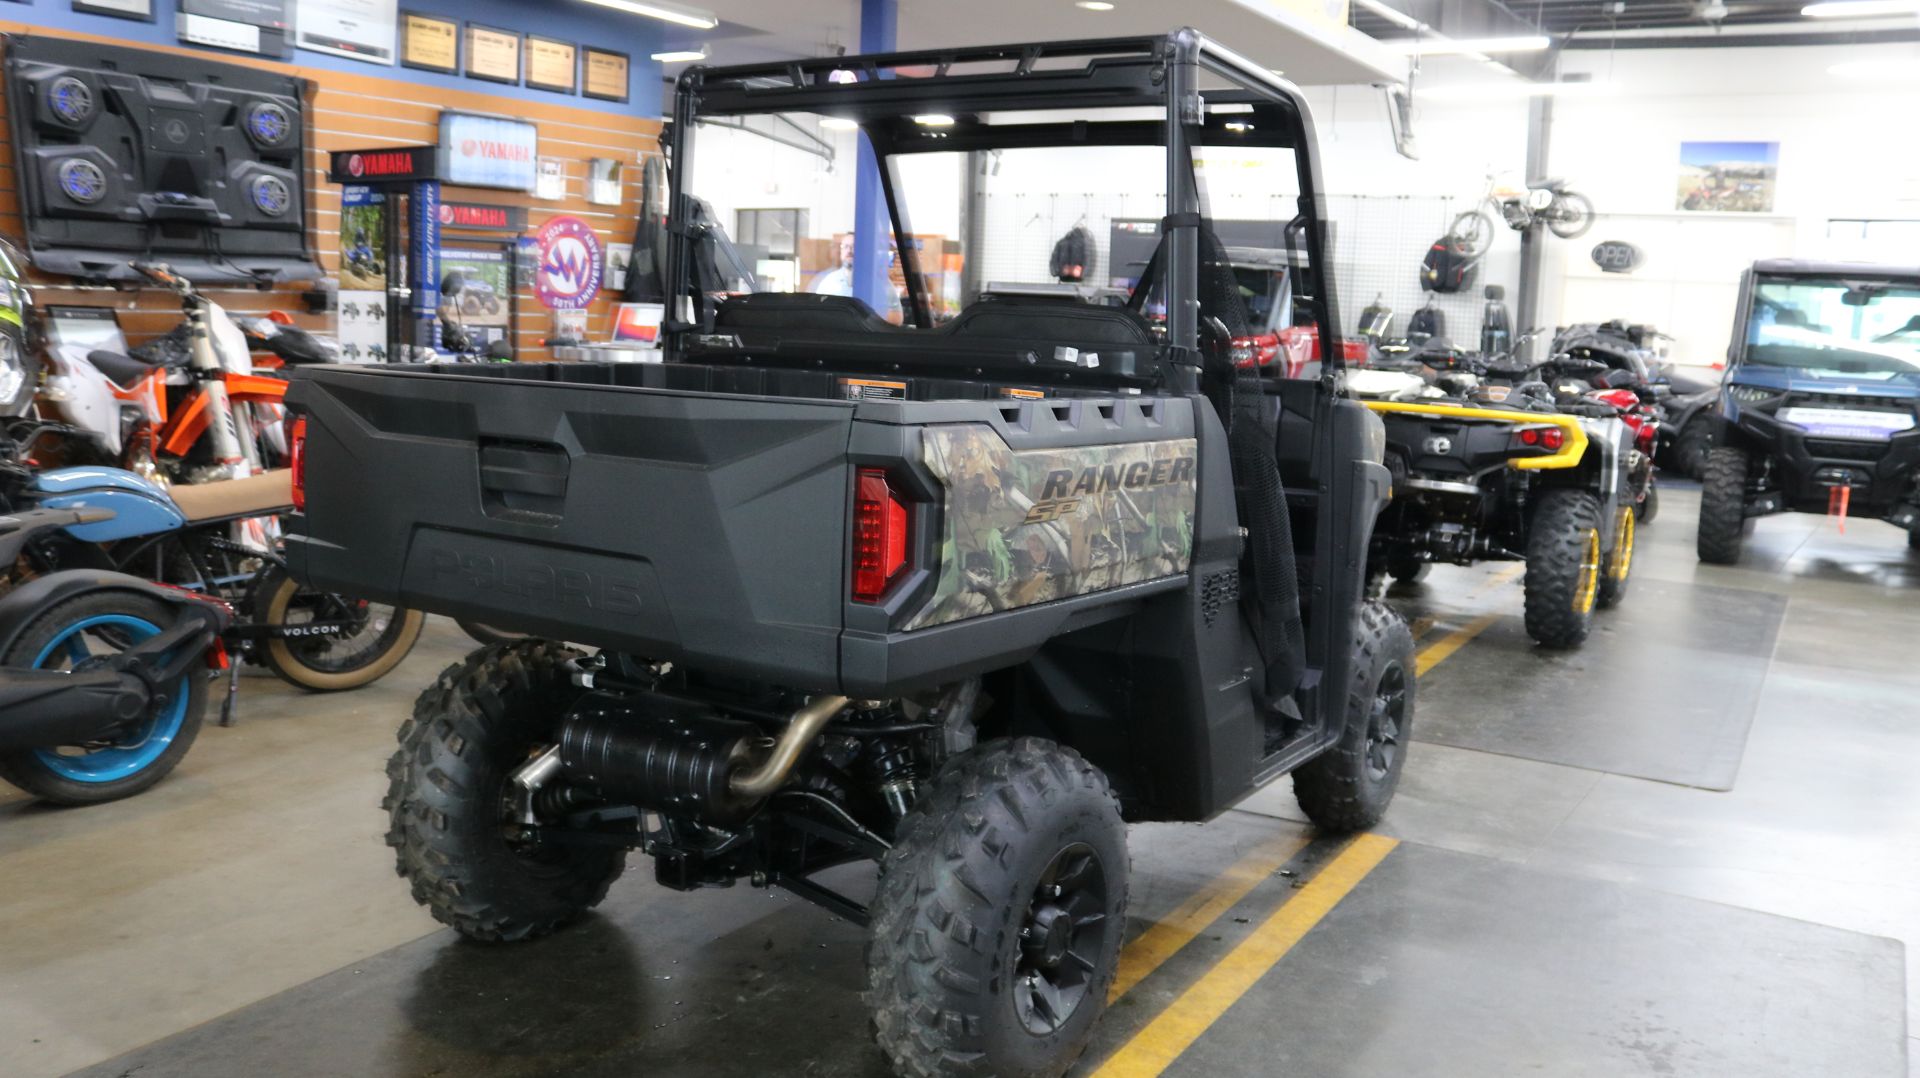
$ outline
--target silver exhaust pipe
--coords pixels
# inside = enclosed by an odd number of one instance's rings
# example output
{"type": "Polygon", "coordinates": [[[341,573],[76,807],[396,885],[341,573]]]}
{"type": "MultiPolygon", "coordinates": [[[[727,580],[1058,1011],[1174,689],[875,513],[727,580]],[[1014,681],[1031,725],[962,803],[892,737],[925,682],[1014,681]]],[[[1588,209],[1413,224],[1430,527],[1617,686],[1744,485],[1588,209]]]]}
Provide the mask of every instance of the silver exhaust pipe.
{"type": "Polygon", "coordinates": [[[732,794],[749,802],[755,802],[769,796],[783,784],[802,754],[828,722],[848,706],[850,699],[844,696],[830,695],[814,699],[794,713],[787,728],[781,733],[767,759],[753,768],[731,774],[728,785],[732,794]]]}

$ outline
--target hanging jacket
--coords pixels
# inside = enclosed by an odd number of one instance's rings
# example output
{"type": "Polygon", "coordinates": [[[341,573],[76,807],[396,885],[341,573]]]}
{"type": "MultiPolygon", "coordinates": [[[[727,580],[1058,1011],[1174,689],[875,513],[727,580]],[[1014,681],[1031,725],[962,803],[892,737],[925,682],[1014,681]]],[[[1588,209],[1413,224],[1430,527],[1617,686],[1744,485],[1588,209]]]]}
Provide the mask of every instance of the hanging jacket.
{"type": "Polygon", "coordinates": [[[1093,259],[1094,238],[1085,226],[1077,225],[1056,242],[1051,253],[1048,273],[1057,280],[1063,282],[1078,283],[1086,277],[1093,259]]]}

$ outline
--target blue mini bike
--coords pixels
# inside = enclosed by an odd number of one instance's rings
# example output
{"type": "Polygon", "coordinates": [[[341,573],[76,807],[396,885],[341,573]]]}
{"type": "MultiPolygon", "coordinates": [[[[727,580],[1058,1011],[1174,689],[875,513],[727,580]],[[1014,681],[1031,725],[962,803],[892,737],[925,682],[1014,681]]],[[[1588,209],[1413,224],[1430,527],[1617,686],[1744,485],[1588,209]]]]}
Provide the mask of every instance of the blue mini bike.
{"type": "MultiPolygon", "coordinates": [[[[0,596],[0,777],[45,801],[66,805],[93,804],[131,796],[161,781],[188,751],[202,723],[212,668],[224,665],[225,652],[217,643],[232,621],[225,603],[117,573],[71,570],[38,577],[0,596]]],[[[83,526],[106,517],[101,511],[39,510],[0,518],[0,565],[12,562],[28,538],[45,527],[83,526]]]]}

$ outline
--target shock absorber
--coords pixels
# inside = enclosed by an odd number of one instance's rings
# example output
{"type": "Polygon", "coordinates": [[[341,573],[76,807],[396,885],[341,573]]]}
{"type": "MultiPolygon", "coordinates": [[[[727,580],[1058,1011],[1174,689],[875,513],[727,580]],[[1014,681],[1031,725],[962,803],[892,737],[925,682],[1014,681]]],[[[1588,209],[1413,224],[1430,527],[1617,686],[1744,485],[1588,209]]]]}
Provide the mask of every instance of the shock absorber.
{"type": "Polygon", "coordinates": [[[896,820],[903,818],[914,802],[916,795],[917,768],[913,755],[906,745],[897,740],[885,739],[872,743],[869,770],[890,813],[896,820]]]}

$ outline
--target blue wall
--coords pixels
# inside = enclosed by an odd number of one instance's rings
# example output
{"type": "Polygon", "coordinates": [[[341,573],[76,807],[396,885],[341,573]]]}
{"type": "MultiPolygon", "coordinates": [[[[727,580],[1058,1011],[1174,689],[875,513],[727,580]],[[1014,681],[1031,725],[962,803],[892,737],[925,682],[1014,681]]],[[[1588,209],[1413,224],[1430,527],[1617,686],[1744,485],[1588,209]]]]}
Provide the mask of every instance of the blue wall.
{"type": "MultiPolygon", "coordinates": [[[[630,56],[630,101],[626,105],[461,77],[443,75],[402,67],[367,63],[295,48],[287,62],[315,68],[386,78],[437,88],[451,88],[627,115],[658,117],[661,98],[661,68],[649,55],[660,50],[667,24],[574,0],[401,0],[400,9],[476,22],[506,30],[535,33],[580,44],[627,52],[630,56]]],[[[74,12],[69,0],[29,0],[0,4],[0,18],[41,26],[117,38],[131,45],[150,44],[180,45],[176,31],[177,0],[154,0],[154,23],[74,12]]],[[[203,49],[211,57],[228,55],[221,50],[203,49]]]]}

